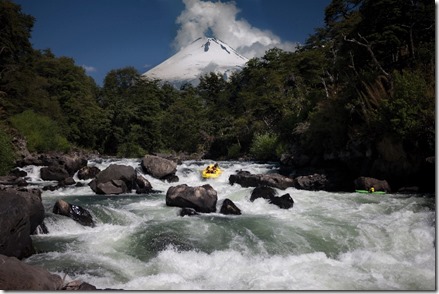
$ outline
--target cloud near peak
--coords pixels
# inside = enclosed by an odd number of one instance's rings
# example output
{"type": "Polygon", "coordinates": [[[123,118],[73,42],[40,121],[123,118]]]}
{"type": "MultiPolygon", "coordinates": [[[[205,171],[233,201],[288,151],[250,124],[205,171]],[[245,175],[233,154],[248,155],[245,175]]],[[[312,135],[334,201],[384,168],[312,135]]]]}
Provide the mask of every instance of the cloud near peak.
{"type": "Polygon", "coordinates": [[[185,47],[198,38],[210,33],[217,38],[223,41],[232,47],[239,53],[248,58],[264,56],[266,50],[276,47],[288,51],[294,51],[297,44],[289,42],[284,42],[277,36],[268,30],[262,30],[252,26],[244,19],[237,19],[237,15],[240,11],[235,2],[216,2],[197,0],[183,0],[185,8],[175,22],[180,26],[173,44],[177,50],[185,47]]]}

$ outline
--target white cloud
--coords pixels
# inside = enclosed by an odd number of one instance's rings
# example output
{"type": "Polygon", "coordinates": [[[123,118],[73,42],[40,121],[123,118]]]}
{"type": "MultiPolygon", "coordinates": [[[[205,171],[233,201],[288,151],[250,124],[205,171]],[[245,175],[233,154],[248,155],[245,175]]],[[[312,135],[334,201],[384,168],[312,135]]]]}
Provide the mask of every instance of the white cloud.
{"type": "Polygon", "coordinates": [[[284,42],[277,36],[270,31],[258,29],[250,24],[244,19],[237,19],[237,15],[240,11],[235,2],[216,2],[197,0],[183,0],[185,5],[185,9],[179,16],[175,22],[180,26],[174,41],[174,47],[178,50],[188,45],[196,39],[209,33],[231,46],[241,54],[248,58],[264,56],[266,50],[276,47],[288,51],[294,51],[297,44],[289,42],[284,42]]]}
{"type": "Polygon", "coordinates": [[[81,67],[85,69],[86,73],[98,72],[96,71],[98,70],[94,67],[93,66],[81,65],[81,67]]]}

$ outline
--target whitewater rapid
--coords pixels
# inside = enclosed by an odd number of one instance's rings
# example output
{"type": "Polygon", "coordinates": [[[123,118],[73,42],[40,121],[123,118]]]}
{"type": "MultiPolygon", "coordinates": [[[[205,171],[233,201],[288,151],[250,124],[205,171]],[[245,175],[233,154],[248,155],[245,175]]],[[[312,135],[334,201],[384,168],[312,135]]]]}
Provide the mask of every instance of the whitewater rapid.
{"type": "MultiPolygon", "coordinates": [[[[200,170],[213,161],[186,161],[178,166],[179,183],[167,183],[143,174],[139,165],[141,159],[101,160],[88,162],[102,170],[111,164],[131,165],[152,184],[154,190],[161,191],[153,194],[107,196],[95,195],[87,185],[88,181],[79,181],[85,186],[43,192],[42,197],[46,213],[45,223],[50,234],[33,236],[33,241],[38,253],[25,260],[28,263],[42,266],[50,271],[66,277],[66,281],[79,279],[101,288],[132,290],[435,290],[435,199],[427,196],[394,194],[378,195],[305,191],[292,188],[277,190],[279,196],[288,192],[295,201],[294,207],[287,210],[268,203],[265,199],[249,200],[253,189],[229,184],[228,178],[238,170],[247,170],[254,174],[277,172],[275,164],[260,164],[252,162],[218,162],[224,171],[219,179],[201,180],[200,170]],[[217,213],[180,217],[179,208],[165,206],[165,195],[168,187],[184,183],[194,187],[209,183],[218,193],[217,213]],[[66,217],[53,214],[52,208],[58,198],[90,210],[97,227],[85,227],[66,217]],[[219,207],[225,198],[232,200],[242,210],[242,215],[219,215],[219,207]]],[[[44,184],[39,177],[39,167],[29,166],[24,168],[28,173],[30,182],[35,185],[44,184]]]]}

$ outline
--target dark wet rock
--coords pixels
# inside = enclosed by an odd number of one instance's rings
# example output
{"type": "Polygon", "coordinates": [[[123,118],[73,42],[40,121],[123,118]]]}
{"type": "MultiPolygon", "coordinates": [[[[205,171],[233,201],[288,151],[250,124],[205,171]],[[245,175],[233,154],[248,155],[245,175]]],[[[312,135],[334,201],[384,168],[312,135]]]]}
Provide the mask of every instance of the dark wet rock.
{"type": "Polygon", "coordinates": [[[223,202],[221,208],[220,207],[220,212],[221,214],[230,215],[241,215],[241,211],[230,199],[226,198],[223,202]]]}
{"type": "Polygon", "coordinates": [[[28,190],[6,189],[0,191],[0,253],[9,256],[14,256],[20,259],[27,257],[34,253],[34,250],[30,236],[36,229],[36,228],[43,223],[45,214],[41,199],[41,191],[36,189],[28,190]]]}
{"type": "Polygon", "coordinates": [[[277,205],[279,208],[286,209],[292,208],[294,204],[294,200],[292,198],[289,193],[288,193],[278,197],[274,197],[269,200],[269,203],[277,205]]]}
{"type": "Polygon", "coordinates": [[[295,185],[294,186],[298,189],[316,191],[322,190],[326,190],[329,185],[329,181],[326,176],[325,174],[310,174],[312,175],[300,176],[295,178],[294,181],[295,185]]]}
{"type": "Polygon", "coordinates": [[[22,170],[18,168],[13,168],[15,169],[12,169],[9,173],[10,176],[14,176],[18,178],[20,177],[24,177],[23,178],[27,176],[27,172],[22,170]]]}
{"type": "Polygon", "coordinates": [[[238,173],[229,177],[229,182],[232,186],[236,183],[241,185],[243,187],[249,187],[268,186],[284,190],[289,187],[293,187],[294,185],[293,179],[276,173],[268,174],[252,174],[247,171],[239,171],[238,173]]]}
{"type": "Polygon", "coordinates": [[[53,166],[59,166],[63,168],[67,172],[69,176],[73,176],[78,170],[87,165],[87,155],[83,154],[80,152],[74,152],[67,154],[53,152],[51,153],[35,154],[29,155],[22,159],[16,162],[17,166],[21,167],[29,165],[44,166],[50,167],[53,166]]]}
{"type": "Polygon", "coordinates": [[[167,181],[165,182],[172,183],[179,182],[179,178],[178,176],[174,174],[169,174],[171,175],[168,175],[162,178],[162,180],[167,181]]]}
{"type": "Polygon", "coordinates": [[[145,178],[143,176],[139,175],[138,175],[136,179],[136,194],[143,194],[150,193],[153,191],[151,183],[145,178]]]}
{"type": "Polygon", "coordinates": [[[10,175],[8,176],[0,176],[0,185],[9,186],[14,186],[23,187],[28,185],[27,181],[24,178],[15,176],[14,175],[10,175]]]}
{"type": "Polygon", "coordinates": [[[137,174],[134,168],[130,166],[112,164],[108,167],[102,171],[98,173],[94,180],[89,183],[90,188],[97,194],[115,194],[130,193],[136,185],[137,174]]]}
{"type": "Polygon", "coordinates": [[[59,182],[59,185],[62,186],[68,186],[75,185],[76,183],[76,181],[72,178],[74,177],[69,177],[59,182]]]}
{"type": "Polygon", "coordinates": [[[97,174],[101,171],[98,167],[94,166],[87,166],[83,167],[79,170],[77,175],[80,180],[86,180],[91,179],[97,176],[97,174]]]}
{"type": "Polygon", "coordinates": [[[381,180],[369,177],[359,177],[354,181],[355,189],[358,190],[368,190],[372,187],[374,187],[375,191],[380,191],[391,192],[391,190],[390,186],[386,180],[381,180]]]}
{"type": "Polygon", "coordinates": [[[275,189],[271,187],[265,186],[261,186],[257,187],[253,190],[251,195],[250,200],[252,202],[257,199],[260,198],[268,199],[272,199],[277,193],[275,189]]]}
{"type": "Polygon", "coordinates": [[[207,213],[216,212],[217,192],[208,184],[201,186],[195,187],[191,187],[185,184],[181,184],[183,185],[173,186],[169,188],[166,194],[166,206],[174,206],[184,208],[193,208],[198,212],[207,213]]]}
{"type": "Polygon", "coordinates": [[[146,155],[141,162],[141,166],[143,171],[148,174],[155,178],[162,179],[168,178],[176,173],[177,169],[177,164],[173,161],[157,156],[151,155],[146,155]]]}
{"type": "Polygon", "coordinates": [[[47,181],[61,181],[65,179],[70,176],[66,169],[63,167],[59,165],[52,165],[54,166],[50,166],[41,168],[40,173],[41,179],[47,181]]]}
{"type": "Polygon", "coordinates": [[[185,216],[190,216],[199,215],[199,214],[195,209],[191,208],[182,208],[180,211],[179,215],[182,217],[185,216]]]}
{"type": "MultiPolygon", "coordinates": [[[[124,181],[120,180],[112,180],[107,182],[101,183],[97,183],[95,189],[91,188],[98,194],[105,195],[112,195],[110,194],[117,195],[131,192],[132,191],[127,188],[127,186],[124,181]]],[[[92,187],[91,184],[90,187],[92,187]]]]}
{"type": "Polygon", "coordinates": [[[53,291],[61,289],[63,282],[61,277],[55,274],[53,274],[41,267],[33,265],[27,264],[14,257],[9,257],[4,255],[0,255],[0,289],[5,290],[16,290],[25,291],[29,290],[34,291],[53,291]]]}
{"type": "Polygon", "coordinates": [[[53,208],[53,213],[69,217],[73,219],[75,221],[83,225],[83,226],[87,226],[94,227],[95,225],[92,217],[90,213],[85,209],[80,206],[75,205],[67,202],[63,200],[59,199],[55,204],[53,208]]]}

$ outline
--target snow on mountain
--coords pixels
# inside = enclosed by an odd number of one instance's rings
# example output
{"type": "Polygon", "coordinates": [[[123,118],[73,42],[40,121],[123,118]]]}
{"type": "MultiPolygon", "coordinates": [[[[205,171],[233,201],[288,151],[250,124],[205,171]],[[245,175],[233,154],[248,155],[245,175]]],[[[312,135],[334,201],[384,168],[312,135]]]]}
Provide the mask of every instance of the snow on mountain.
{"type": "Polygon", "coordinates": [[[170,83],[177,87],[185,83],[191,83],[196,86],[199,82],[199,76],[210,72],[221,73],[226,80],[234,71],[241,70],[244,66],[248,59],[238,53],[232,48],[223,42],[215,38],[202,37],[196,40],[160,64],[146,72],[141,76],[152,79],[159,79],[170,83]]]}

